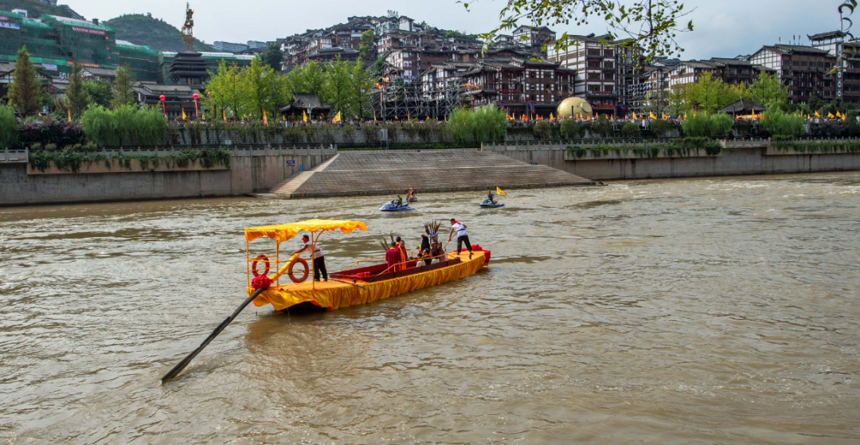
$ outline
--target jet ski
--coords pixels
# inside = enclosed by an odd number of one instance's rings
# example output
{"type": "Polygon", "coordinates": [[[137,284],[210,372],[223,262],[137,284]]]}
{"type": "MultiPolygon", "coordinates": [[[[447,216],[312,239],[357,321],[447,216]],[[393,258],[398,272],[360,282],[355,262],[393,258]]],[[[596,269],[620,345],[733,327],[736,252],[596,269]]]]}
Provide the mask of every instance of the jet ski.
{"type": "Polygon", "coordinates": [[[407,204],[402,204],[398,205],[392,201],[383,205],[379,210],[382,211],[392,212],[395,211],[399,211],[416,210],[407,204]]]}
{"type": "Polygon", "coordinates": [[[418,198],[414,197],[408,198],[407,202],[417,202],[418,200],[418,198]]]}
{"type": "Polygon", "coordinates": [[[488,208],[493,208],[502,207],[506,204],[498,202],[494,202],[490,199],[489,198],[485,198],[480,204],[481,207],[488,208]]]}

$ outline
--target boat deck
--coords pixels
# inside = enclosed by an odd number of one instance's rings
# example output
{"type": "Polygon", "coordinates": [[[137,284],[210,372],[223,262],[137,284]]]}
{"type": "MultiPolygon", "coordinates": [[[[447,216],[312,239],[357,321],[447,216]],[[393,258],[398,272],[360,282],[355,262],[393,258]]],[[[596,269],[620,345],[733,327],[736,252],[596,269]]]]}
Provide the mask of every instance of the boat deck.
{"type": "MultiPolygon", "coordinates": [[[[310,280],[297,284],[290,283],[271,287],[252,302],[258,307],[270,304],[277,310],[282,310],[301,303],[308,302],[331,310],[357,304],[362,304],[416,290],[472,275],[489,263],[490,251],[476,251],[470,260],[468,252],[447,254],[448,264],[442,267],[437,263],[427,266],[412,267],[398,272],[383,274],[388,279],[366,280],[357,277],[354,281],[334,277],[350,271],[330,273],[328,282],[314,282],[310,280]],[[343,281],[334,281],[335,278],[343,281]]],[[[252,294],[254,289],[249,287],[247,293],[252,294]]]]}

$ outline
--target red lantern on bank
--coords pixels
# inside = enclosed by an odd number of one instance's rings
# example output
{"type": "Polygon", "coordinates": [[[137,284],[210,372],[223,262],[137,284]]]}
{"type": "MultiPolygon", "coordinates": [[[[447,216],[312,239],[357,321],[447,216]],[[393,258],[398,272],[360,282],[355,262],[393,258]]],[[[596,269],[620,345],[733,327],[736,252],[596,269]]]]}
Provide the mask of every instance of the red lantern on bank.
{"type": "Polygon", "coordinates": [[[165,115],[166,118],[166,110],[165,103],[166,97],[165,95],[161,95],[159,98],[161,102],[163,110],[163,114],[165,115]]]}
{"type": "Polygon", "coordinates": [[[199,118],[198,101],[199,95],[195,93],[192,97],[193,97],[195,105],[195,117],[199,118]]]}

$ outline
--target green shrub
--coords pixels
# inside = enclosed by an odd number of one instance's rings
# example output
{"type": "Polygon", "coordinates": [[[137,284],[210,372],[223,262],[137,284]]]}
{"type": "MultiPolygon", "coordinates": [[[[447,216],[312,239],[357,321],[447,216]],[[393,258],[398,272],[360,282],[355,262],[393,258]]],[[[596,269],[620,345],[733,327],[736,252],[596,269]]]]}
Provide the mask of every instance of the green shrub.
{"type": "Polygon", "coordinates": [[[803,118],[786,113],[775,107],[774,107],[763,113],[763,118],[760,126],[775,136],[791,136],[798,137],[804,134],[806,126],[807,120],[803,118]]]}
{"type": "Polygon", "coordinates": [[[0,148],[6,148],[13,144],[16,137],[16,135],[18,124],[13,111],[11,107],[0,105],[0,148]]]}
{"type": "Polygon", "coordinates": [[[506,115],[505,111],[497,109],[495,104],[490,104],[474,110],[459,108],[453,111],[449,120],[448,131],[456,142],[463,143],[500,142],[504,141],[506,126],[506,115]]]}
{"type": "MultiPolygon", "coordinates": [[[[707,137],[709,134],[709,117],[704,113],[699,113],[693,115],[682,121],[681,125],[683,133],[685,137],[707,137]]],[[[658,121],[654,121],[652,124],[656,123],[658,121]]],[[[655,133],[655,136],[661,137],[655,133]]],[[[663,134],[665,134],[664,130],[663,134]]]]}
{"type": "Polygon", "coordinates": [[[734,124],[734,118],[726,114],[719,114],[712,116],[709,120],[709,132],[711,137],[716,138],[724,138],[729,135],[734,124]]]}
{"type": "MultiPolygon", "coordinates": [[[[87,139],[99,146],[118,146],[135,143],[148,146],[163,144],[167,128],[167,119],[159,109],[151,107],[142,109],[129,105],[125,105],[114,111],[108,110],[100,106],[89,107],[81,116],[81,122],[87,139]]],[[[184,140],[184,128],[180,128],[182,135],[184,140]]]]}
{"type": "Polygon", "coordinates": [[[370,144],[374,144],[378,142],[378,138],[379,128],[375,125],[364,125],[360,127],[365,139],[365,143],[370,144]]]}
{"type": "Polygon", "coordinates": [[[566,119],[561,122],[560,126],[560,130],[562,138],[567,139],[571,139],[576,138],[580,136],[582,132],[582,127],[576,120],[572,119],[566,119]]]}
{"type": "Polygon", "coordinates": [[[605,137],[609,136],[612,130],[612,124],[606,116],[602,116],[591,122],[589,129],[592,137],[596,136],[605,137]]]}
{"type": "Polygon", "coordinates": [[[342,128],[342,132],[341,132],[344,142],[351,144],[355,143],[355,133],[356,131],[354,126],[350,125],[346,125],[342,128]]]}
{"type": "Polygon", "coordinates": [[[541,140],[545,140],[550,139],[552,129],[548,122],[543,121],[539,121],[534,125],[533,130],[534,134],[541,140]]]}
{"type": "Polygon", "coordinates": [[[670,122],[661,119],[659,120],[652,120],[649,124],[649,128],[653,136],[657,138],[661,138],[666,137],[668,132],[672,130],[673,126],[670,122]]]}
{"type": "Polygon", "coordinates": [[[622,126],[621,131],[622,136],[630,138],[635,137],[640,137],[640,128],[638,124],[632,122],[628,122],[622,126]]]}

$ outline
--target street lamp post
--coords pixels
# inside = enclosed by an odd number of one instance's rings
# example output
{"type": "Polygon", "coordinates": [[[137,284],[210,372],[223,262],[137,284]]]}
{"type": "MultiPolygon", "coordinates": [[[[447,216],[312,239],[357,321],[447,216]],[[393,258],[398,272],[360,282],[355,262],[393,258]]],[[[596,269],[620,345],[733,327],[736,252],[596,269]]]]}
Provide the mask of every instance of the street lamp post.
{"type": "Polygon", "coordinates": [[[199,118],[198,102],[199,95],[195,93],[192,97],[193,97],[195,105],[195,117],[198,118],[199,118]]]}

